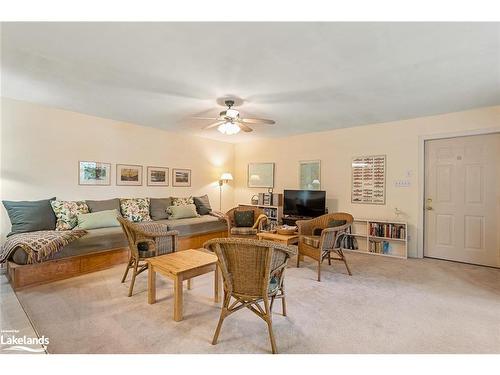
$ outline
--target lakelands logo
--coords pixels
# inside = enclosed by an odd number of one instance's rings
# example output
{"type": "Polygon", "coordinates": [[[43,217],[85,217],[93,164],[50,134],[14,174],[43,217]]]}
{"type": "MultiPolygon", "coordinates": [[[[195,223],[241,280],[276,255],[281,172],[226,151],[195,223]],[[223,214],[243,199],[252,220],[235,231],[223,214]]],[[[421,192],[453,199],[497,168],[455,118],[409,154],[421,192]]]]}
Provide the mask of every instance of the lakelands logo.
{"type": "Polygon", "coordinates": [[[35,353],[39,353],[44,352],[49,344],[49,338],[44,336],[38,337],[30,337],[25,335],[21,336],[18,336],[19,332],[18,330],[1,330],[0,337],[0,344],[2,348],[1,351],[23,351],[35,353]]]}

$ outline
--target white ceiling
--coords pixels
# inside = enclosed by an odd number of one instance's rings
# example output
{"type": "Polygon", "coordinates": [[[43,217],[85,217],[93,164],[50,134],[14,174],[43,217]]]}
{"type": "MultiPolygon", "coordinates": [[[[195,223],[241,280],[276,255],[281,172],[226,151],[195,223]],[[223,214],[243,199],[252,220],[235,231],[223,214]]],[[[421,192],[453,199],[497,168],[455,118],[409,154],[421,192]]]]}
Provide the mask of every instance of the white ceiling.
{"type": "Polygon", "coordinates": [[[487,23],[2,23],[2,96],[23,100],[113,119],[235,142],[264,137],[274,137],[410,118],[500,104],[500,23],[487,23]],[[192,115],[215,116],[221,109],[216,99],[229,95],[242,99],[239,109],[243,116],[276,119],[276,125],[256,125],[254,133],[225,136],[214,130],[200,131],[209,121],[191,120],[192,115]]]}

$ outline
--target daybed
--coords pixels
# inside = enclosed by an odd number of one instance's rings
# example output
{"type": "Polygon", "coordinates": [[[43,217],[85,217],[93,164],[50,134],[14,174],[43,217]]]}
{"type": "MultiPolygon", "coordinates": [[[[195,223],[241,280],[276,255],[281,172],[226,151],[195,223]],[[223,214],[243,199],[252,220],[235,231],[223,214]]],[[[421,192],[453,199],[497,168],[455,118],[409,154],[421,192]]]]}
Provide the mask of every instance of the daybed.
{"type": "MultiPolygon", "coordinates": [[[[7,264],[8,275],[12,286],[16,289],[71,277],[108,268],[114,265],[127,262],[129,258],[129,252],[127,240],[121,227],[113,227],[93,229],[88,229],[86,235],[73,241],[52,256],[50,260],[32,264],[27,264],[27,253],[21,248],[16,248],[9,257],[7,264]]],[[[214,216],[207,214],[189,218],[154,220],[155,222],[167,224],[170,230],[175,230],[179,231],[178,246],[179,250],[202,247],[204,242],[213,238],[227,237],[227,222],[219,216],[214,216]]]]}

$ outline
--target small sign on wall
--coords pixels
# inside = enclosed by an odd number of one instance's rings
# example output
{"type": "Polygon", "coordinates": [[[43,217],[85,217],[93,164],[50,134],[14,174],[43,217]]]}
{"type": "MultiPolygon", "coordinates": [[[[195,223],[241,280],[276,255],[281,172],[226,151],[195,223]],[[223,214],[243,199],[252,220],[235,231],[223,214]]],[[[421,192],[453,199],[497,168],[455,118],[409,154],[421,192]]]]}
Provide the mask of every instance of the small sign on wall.
{"type": "Polygon", "coordinates": [[[371,155],[369,156],[360,156],[352,159],[352,178],[351,203],[370,204],[374,204],[385,205],[386,167],[386,155],[371,155]]]}

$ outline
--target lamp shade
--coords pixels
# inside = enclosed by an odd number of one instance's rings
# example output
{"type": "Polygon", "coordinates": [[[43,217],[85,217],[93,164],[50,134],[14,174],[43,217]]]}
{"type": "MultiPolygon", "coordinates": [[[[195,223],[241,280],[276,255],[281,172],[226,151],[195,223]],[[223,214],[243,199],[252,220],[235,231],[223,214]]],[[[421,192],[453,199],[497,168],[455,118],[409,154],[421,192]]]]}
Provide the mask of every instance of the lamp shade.
{"type": "Polygon", "coordinates": [[[220,180],[223,180],[228,181],[233,180],[233,177],[231,173],[227,172],[226,172],[221,175],[220,180]]]}

